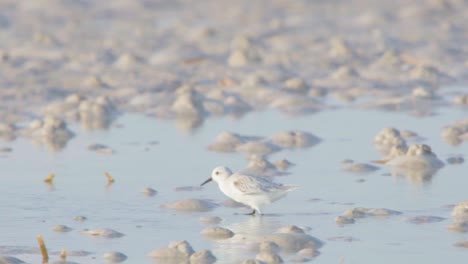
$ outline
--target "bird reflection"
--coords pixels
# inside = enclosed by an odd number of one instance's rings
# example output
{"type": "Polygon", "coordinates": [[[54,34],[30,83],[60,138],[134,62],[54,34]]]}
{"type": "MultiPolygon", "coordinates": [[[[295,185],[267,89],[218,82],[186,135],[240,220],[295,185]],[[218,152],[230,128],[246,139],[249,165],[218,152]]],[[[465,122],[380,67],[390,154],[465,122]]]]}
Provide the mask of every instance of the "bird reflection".
{"type": "Polygon", "coordinates": [[[225,260],[228,263],[235,263],[240,261],[240,260],[255,256],[255,250],[262,238],[275,232],[281,225],[281,223],[278,218],[273,215],[269,215],[250,217],[246,217],[243,215],[239,217],[245,218],[242,222],[234,223],[226,227],[235,233],[235,236],[229,239],[223,240],[213,240],[213,251],[215,256],[219,259],[225,260]]]}

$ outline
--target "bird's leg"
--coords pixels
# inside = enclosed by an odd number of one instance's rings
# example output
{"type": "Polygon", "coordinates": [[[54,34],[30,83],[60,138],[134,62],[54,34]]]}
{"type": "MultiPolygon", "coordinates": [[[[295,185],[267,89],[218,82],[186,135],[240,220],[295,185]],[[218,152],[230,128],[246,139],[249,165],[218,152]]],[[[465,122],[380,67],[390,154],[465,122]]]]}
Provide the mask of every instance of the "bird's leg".
{"type": "Polygon", "coordinates": [[[250,213],[245,214],[247,215],[255,215],[256,211],[254,208],[253,211],[250,213]]]}

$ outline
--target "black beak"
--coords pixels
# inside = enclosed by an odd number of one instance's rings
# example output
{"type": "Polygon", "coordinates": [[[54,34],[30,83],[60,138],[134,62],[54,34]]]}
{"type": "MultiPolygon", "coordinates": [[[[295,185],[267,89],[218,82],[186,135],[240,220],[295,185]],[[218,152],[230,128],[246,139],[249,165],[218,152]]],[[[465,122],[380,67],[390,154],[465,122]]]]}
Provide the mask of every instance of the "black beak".
{"type": "Polygon", "coordinates": [[[211,177],[209,178],[200,185],[201,186],[202,186],[213,180],[211,177]]]}

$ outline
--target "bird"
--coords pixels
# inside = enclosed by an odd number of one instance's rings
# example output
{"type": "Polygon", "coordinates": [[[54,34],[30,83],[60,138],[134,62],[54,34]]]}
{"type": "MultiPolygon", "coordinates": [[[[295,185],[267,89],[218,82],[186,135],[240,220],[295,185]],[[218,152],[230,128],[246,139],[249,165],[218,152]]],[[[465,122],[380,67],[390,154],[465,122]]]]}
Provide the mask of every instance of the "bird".
{"type": "Polygon", "coordinates": [[[254,215],[257,213],[262,215],[262,208],[266,205],[270,204],[284,197],[289,192],[298,188],[298,185],[291,185],[276,183],[267,178],[258,176],[248,175],[240,173],[233,173],[227,166],[219,166],[214,168],[210,177],[200,185],[202,186],[212,181],[217,183],[220,190],[227,196],[231,198],[235,201],[251,207],[253,211],[246,215],[254,215]]]}

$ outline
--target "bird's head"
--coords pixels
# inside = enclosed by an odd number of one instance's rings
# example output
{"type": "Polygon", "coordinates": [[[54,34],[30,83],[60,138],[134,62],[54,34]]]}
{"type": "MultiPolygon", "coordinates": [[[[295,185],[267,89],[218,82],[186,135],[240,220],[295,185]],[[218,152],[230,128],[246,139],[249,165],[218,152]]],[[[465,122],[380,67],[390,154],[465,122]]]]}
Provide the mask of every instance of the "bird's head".
{"type": "Polygon", "coordinates": [[[213,169],[211,176],[211,177],[201,184],[201,186],[211,181],[220,182],[226,180],[232,173],[232,171],[228,168],[224,166],[220,166],[213,169]]]}

